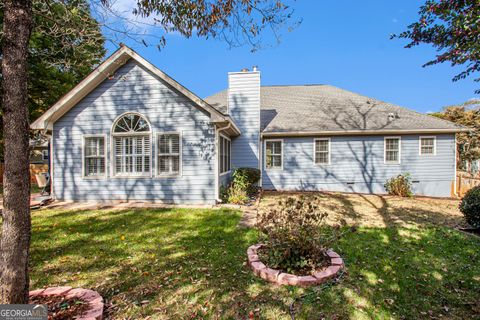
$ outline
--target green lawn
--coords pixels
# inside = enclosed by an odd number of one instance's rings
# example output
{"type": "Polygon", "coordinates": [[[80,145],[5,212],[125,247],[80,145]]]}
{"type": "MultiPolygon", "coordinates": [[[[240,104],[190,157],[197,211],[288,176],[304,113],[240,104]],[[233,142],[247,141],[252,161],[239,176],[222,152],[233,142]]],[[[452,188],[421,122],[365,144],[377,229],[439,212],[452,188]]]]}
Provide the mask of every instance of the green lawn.
{"type": "Polygon", "coordinates": [[[347,272],[341,282],[322,291],[273,286],[252,275],[245,263],[246,247],[256,242],[257,234],[253,229],[237,228],[240,212],[228,210],[159,209],[155,210],[140,209],[120,211],[75,211],[46,210],[33,212],[33,231],[31,255],[31,288],[58,285],[81,286],[99,291],[111,304],[109,318],[192,319],[248,319],[251,311],[256,319],[290,319],[289,308],[294,299],[306,294],[295,306],[297,319],[391,319],[439,318],[458,319],[480,318],[480,238],[442,227],[390,227],[386,228],[362,227],[344,237],[334,249],[346,259],[347,272]]]}

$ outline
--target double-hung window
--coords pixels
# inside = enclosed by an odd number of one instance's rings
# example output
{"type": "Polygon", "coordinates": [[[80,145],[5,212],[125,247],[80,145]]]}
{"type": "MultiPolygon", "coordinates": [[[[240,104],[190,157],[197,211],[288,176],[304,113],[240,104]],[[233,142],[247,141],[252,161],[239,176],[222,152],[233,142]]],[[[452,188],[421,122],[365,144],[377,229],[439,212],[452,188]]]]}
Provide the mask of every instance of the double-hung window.
{"type": "Polygon", "coordinates": [[[113,174],[116,176],[151,176],[151,135],[150,126],[144,117],[136,113],[127,113],[119,118],[114,125],[112,134],[113,142],[113,156],[114,170],[113,174]]]}
{"type": "Polygon", "coordinates": [[[83,171],[85,177],[101,177],[105,176],[106,168],[105,153],[106,155],[105,144],[105,136],[84,136],[84,148],[83,152],[84,158],[84,164],[83,171]]]}
{"type": "Polygon", "coordinates": [[[219,139],[219,154],[220,174],[230,172],[231,168],[231,140],[226,137],[220,134],[219,139]]]}
{"type": "Polygon", "coordinates": [[[282,169],[283,165],[283,141],[281,140],[266,140],[265,143],[265,165],[266,169],[282,169]]]}
{"type": "Polygon", "coordinates": [[[179,133],[162,133],[157,135],[158,160],[157,175],[162,176],[175,176],[180,174],[181,166],[181,137],[179,133]]]}
{"type": "Polygon", "coordinates": [[[401,151],[401,139],[398,137],[386,137],[384,140],[384,162],[387,163],[394,164],[398,164],[400,163],[401,151]]]}
{"type": "Polygon", "coordinates": [[[436,137],[420,137],[419,140],[419,149],[420,155],[435,155],[436,153],[436,137]]]}
{"type": "Polygon", "coordinates": [[[319,139],[315,139],[314,142],[314,153],[315,164],[322,165],[326,165],[330,164],[330,139],[328,138],[323,138],[319,139]]]}

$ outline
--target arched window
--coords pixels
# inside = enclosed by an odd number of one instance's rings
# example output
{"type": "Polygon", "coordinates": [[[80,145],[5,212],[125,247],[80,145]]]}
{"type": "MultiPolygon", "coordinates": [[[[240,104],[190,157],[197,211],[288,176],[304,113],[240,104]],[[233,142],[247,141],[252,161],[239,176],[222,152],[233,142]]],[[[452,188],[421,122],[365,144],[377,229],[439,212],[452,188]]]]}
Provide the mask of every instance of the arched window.
{"type": "Polygon", "coordinates": [[[150,125],[146,119],[141,115],[133,112],[129,112],[120,116],[114,123],[112,130],[113,152],[113,171],[114,176],[151,176],[151,130],[150,125]]]}

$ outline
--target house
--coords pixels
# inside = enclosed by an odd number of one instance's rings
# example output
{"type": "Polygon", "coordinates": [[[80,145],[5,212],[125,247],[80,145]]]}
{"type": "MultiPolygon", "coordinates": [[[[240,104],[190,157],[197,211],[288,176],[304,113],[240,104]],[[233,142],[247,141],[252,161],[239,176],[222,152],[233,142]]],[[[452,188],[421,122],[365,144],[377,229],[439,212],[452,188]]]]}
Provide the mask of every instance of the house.
{"type": "Polygon", "coordinates": [[[48,165],[49,159],[49,152],[48,141],[46,140],[38,142],[34,140],[30,140],[30,146],[31,150],[30,155],[30,164],[44,164],[48,165]]]}
{"type": "Polygon", "coordinates": [[[412,175],[416,194],[443,197],[452,195],[456,175],[455,134],[466,129],[455,124],[327,85],[281,86],[261,86],[260,73],[257,69],[228,73],[228,89],[205,99],[200,98],[126,46],[121,46],[117,51],[31,125],[32,129],[51,135],[51,167],[53,197],[62,200],[145,200],[176,203],[213,204],[219,199],[219,187],[228,183],[233,169],[239,167],[253,167],[262,169],[261,185],[266,189],[287,190],[326,190],[371,193],[385,193],[383,186],[388,178],[408,171],[412,175]]]}

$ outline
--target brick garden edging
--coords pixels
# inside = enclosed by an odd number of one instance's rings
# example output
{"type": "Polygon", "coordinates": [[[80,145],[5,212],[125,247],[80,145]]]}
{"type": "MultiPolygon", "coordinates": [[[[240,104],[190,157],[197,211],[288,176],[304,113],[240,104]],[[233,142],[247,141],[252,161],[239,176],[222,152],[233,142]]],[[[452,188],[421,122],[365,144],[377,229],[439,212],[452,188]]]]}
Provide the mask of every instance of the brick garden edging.
{"type": "Polygon", "coordinates": [[[104,306],[103,299],[98,292],[92,290],[79,288],[72,289],[72,287],[64,286],[66,287],[51,287],[44,289],[39,289],[28,292],[30,297],[37,296],[64,296],[67,298],[75,298],[80,299],[84,301],[89,304],[89,308],[81,316],[74,318],[80,320],[103,320],[103,312],[104,306]]]}
{"type": "Polygon", "coordinates": [[[327,254],[331,261],[331,265],[324,270],[316,273],[311,276],[297,276],[292,274],[282,273],[281,271],[269,268],[265,264],[261,262],[256,251],[264,245],[262,244],[251,245],[247,250],[248,262],[250,267],[256,275],[267,281],[281,285],[291,285],[305,287],[315,286],[325,282],[335,277],[344,266],[342,258],[337,253],[332,250],[327,250],[327,254]]]}

